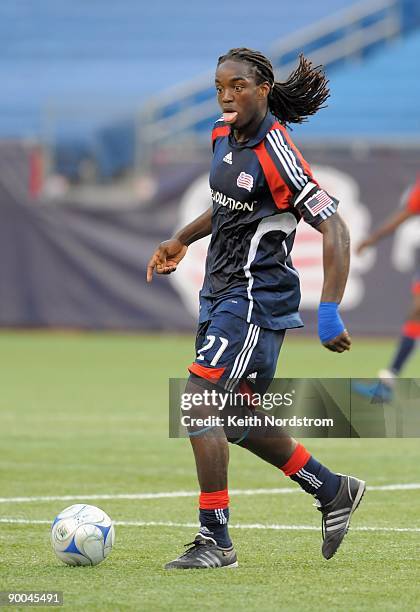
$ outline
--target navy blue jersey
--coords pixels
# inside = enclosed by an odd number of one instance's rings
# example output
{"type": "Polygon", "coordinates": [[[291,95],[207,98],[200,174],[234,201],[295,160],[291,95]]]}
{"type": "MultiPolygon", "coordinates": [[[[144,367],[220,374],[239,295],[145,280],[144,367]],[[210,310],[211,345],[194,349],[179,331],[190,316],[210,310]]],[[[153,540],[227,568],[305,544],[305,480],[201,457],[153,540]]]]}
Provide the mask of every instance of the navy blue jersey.
{"type": "Polygon", "coordinates": [[[255,137],[246,142],[238,144],[229,126],[220,119],[213,129],[213,157],[210,174],[210,186],[213,203],[212,234],[207,256],[205,279],[200,295],[200,323],[209,320],[215,311],[227,310],[243,318],[248,322],[270,329],[283,329],[303,326],[299,313],[300,291],[299,276],[292,263],[291,256],[297,224],[301,218],[315,227],[336,212],[338,202],[321,189],[313,177],[309,166],[293,144],[286,129],[268,112],[255,137]]]}

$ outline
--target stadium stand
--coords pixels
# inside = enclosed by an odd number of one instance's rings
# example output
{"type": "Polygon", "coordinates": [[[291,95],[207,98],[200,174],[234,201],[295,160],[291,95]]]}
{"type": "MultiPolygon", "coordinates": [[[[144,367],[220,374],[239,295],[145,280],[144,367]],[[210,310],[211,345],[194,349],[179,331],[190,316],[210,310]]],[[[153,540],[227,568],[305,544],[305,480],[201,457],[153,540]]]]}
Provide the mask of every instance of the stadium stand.
{"type": "Polygon", "coordinates": [[[339,70],[332,73],[330,77],[332,96],[329,102],[327,113],[320,112],[303,127],[298,126],[295,131],[304,138],[318,138],[322,135],[337,142],[340,138],[348,138],[369,137],[369,141],[394,140],[399,137],[407,141],[414,139],[418,142],[420,131],[420,114],[418,101],[420,97],[420,80],[414,76],[418,70],[418,59],[420,55],[420,33],[416,32],[405,39],[399,40],[385,48],[379,53],[367,58],[364,62],[344,66],[339,70]]]}
{"type": "MultiPolygon", "coordinates": [[[[409,34],[420,25],[420,8],[415,0],[374,0],[353,5],[346,10],[331,16],[278,41],[273,45],[269,54],[280,79],[294,68],[298,54],[302,51],[315,63],[324,65],[330,76],[346,69],[350,63],[356,63],[350,94],[346,89],[347,107],[353,96],[359,67],[372,56],[373,52],[383,48],[390,43],[409,34]]],[[[208,86],[209,75],[205,75],[201,82],[189,84],[150,102],[144,115],[144,140],[145,146],[170,140],[179,125],[183,133],[189,131],[194,133],[207,132],[217,116],[213,88],[208,86]]],[[[324,134],[328,137],[329,128],[325,121],[323,125],[324,134]]],[[[370,126],[375,132],[375,122],[370,126]]]]}
{"type": "MultiPolygon", "coordinates": [[[[35,7],[27,0],[0,4],[0,68],[2,75],[2,95],[0,101],[0,138],[31,138],[45,142],[52,149],[55,169],[71,179],[78,180],[81,161],[94,160],[101,178],[111,177],[138,163],[138,141],[143,142],[142,151],[147,151],[149,133],[171,139],[174,125],[206,135],[216,112],[213,88],[208,87],[209,75],[219,54],[236,45],[254,46],[270,53],[279,69],[289,69],[300,49],[330,67],[334,96],[328,114],[320,114],[304,134],[344,135],[351,131],[352,116],[358,116],[361,133],[365,128],[357,105],[349,104],[356,80],[366,91],[366,109],[374,107],[377,96],[383,96],[379,78],[377,91],[371,82],[372,73],[390,68],[402,89],[408,86],[406,65],[418,54],[415,37],[392,46],[381,56],[369,58],[368,53],[379,45],[404,35],[420,23],[420,10],[415,0],[370,0],[362,3],[351,0],[326,0],[319,5],[308,0],[288,5],[288,12],[273,16],[273,4],[262,5],[256,12],[254,0],[243,0],[240,8],[217,0],[202,6],[196,13],[187,0],[172,3],[166,0],[146,5],[130,0],[116,4],[108,0],[97,0],[87,3],[77,0],[66,6],[47,0],[35,7]],[[348,57],[367,58],[366,64],[346,65],[348,57]],[[219,25],[234,23],[241,36],[232,34],[232,28],[219,25]],[[186,108],[190,118],[183,124],[186,108]],[[139,119],[138,108],[144,108],[139,119]],[[216,27],[207,27],[213,21],[216,27]]],[[[365,119],[368,134],[380,130],[399,111],[395,108],[378,115],[378,126],[365,119]]],[[[411,111],[403,115],[407,124],[401,131],[408,134],[416,122],[414,104],[411,111]]]]}
{"type": "Polygon", "coordinates": [[[0,102],[0,137],[38,135],[42,128],[42,112],[48,105],[61,106],[104,105],[105,99],[108,115],[123,108],[135,110],[146,97],[186,80],[213,66],[216,57],[235,44],[267,47],[267,43],[352,4],[355,0],[325,0],[319,8],[309,0],[302,0],[285,14],[273,17],[270,3],[255,10],[254,0],[243,0],[240,7],[218,0],[201,4],[199,11],[194,11],[189,0],[179,0],[175,3],[167,0],[151,3],[140,3],[135,0],[126,0],[116,3],[111,0],[74,1],[66,4],[48,0],[34,4],[29,0],[18,0],[12,3],[0,3],[0,69],[2,76],[2,94],[0,102]],[[231,27],[218,27],[217,32],[208,26],[209,22],[217,23],[221,15],[225,24],[234,24],[241,37],[234,35],[231,27]],[[32,96],[26,96],[29,88],[32,96]]]}

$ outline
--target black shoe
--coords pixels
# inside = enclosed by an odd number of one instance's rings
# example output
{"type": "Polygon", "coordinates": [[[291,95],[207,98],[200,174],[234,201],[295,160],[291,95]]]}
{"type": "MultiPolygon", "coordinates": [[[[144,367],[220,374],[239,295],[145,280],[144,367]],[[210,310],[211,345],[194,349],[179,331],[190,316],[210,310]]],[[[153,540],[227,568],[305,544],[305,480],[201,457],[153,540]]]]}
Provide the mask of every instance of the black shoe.
{"type": "Polygon", "coordinates": [[[322,553],[325,558],[329,559],[335,554],[348,530],[350,522],[351,516],[358,506],[362,498],[366,488],[365,482],[356,478],[344,475],[340,475],[341,481],[338,491],[334,499],[324,506],[317,504],[318,508],[322,514],[322,532],[323,538],[322,553]]]}
{"type": "Polygon", "coordinates": [[[185,546],[190,546],[190,548],[176,559],[166,564],[164,569],[198,569],[221,568],[231,568],[238,567],[237,557],[233,546],[227,549],[219,547],[214,539],[198,533],[195,537],[195,540],[185,546]]]}

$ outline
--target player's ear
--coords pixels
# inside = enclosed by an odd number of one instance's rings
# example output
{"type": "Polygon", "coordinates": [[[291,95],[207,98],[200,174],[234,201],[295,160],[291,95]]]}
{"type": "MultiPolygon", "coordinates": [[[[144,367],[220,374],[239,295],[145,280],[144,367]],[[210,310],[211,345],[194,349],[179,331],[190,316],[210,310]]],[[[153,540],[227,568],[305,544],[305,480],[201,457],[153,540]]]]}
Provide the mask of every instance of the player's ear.
{"type": "Polygon", "coordinates": [[[267,98],[271,90],[271,88],[268,82],[263,82],[265,83],[260,84],[258,88],[258,97],[261,98],[267,98]]]}

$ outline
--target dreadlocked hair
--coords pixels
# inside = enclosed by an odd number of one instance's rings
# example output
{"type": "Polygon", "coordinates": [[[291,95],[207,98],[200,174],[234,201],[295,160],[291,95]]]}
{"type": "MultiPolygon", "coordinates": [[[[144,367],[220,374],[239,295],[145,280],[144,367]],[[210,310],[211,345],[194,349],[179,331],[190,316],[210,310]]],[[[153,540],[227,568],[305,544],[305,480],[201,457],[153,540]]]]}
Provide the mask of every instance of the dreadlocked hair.
{"type": "Polygon", "coordinates": [[[325,108],[324,104],[330,95],[327,79],[322,66],[313,67],[312,62],[305,58],[303,54],[299,54],[299,63],[297,67],[289,76],[285,82],[276,82],[274,78],[274,71],[270,60],[258,51],[246,48],[234,48],[218,59],[218,66],[228,60],[248,62],[254,69],[257,85],[267,81],[271,88],[268,98],[268,106],[273,115],[284,125],[291,123],[302,123],[310,116],[315,114],[321,108],[325,108]]]}

